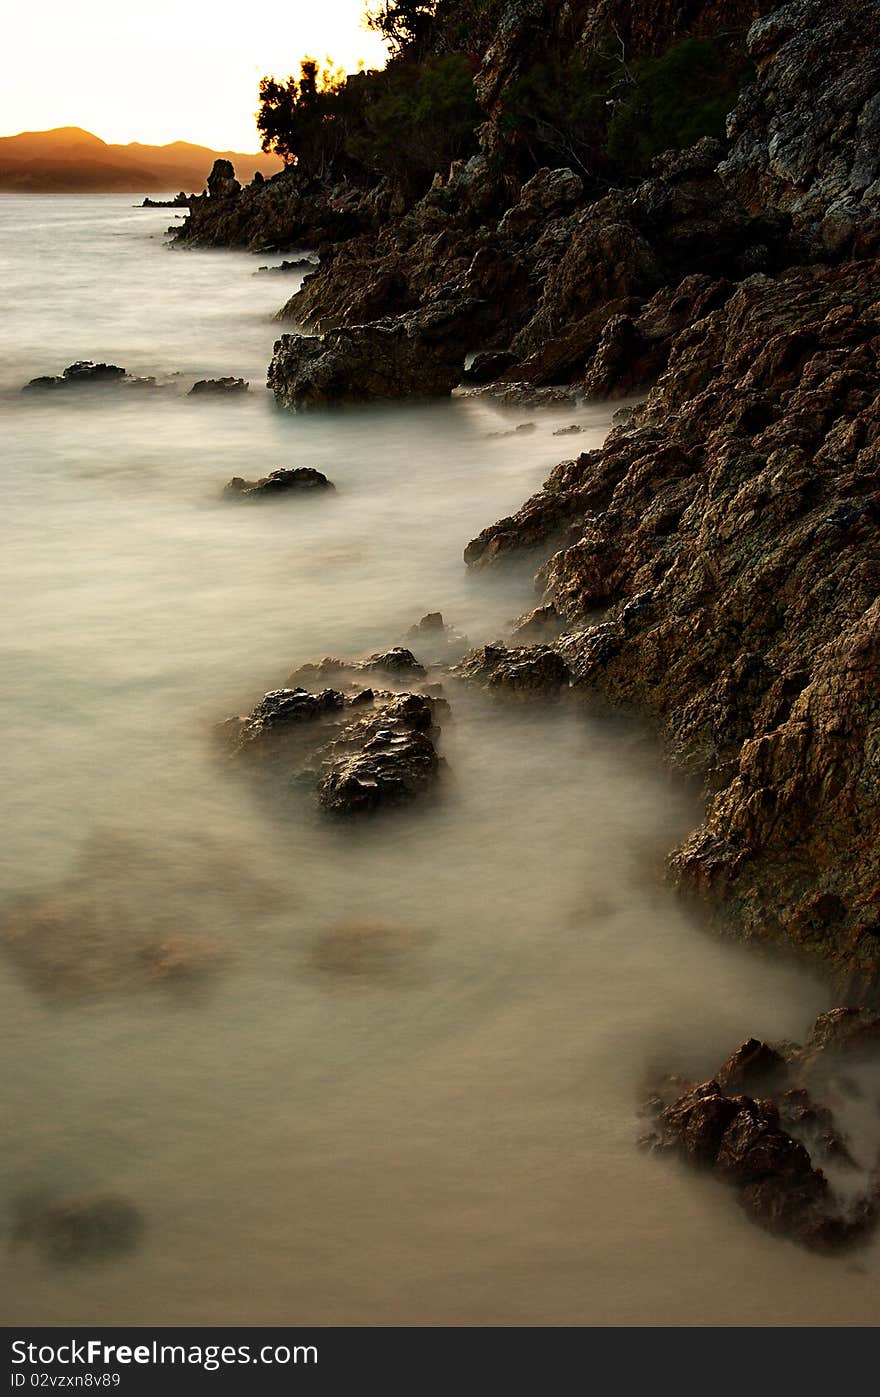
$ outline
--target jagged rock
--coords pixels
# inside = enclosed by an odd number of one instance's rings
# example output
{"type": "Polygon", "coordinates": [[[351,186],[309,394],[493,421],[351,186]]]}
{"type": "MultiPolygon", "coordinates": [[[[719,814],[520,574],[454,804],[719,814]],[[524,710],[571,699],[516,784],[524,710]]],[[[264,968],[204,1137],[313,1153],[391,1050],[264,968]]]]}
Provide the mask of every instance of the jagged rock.
{"type": "Polygon", "coordinates": [[[359,814],[387,805],[409,802],[426,791],[438,774],[441,765],[432,738],[434,711],[432,700],[412,694],[396,696],[376,714],[371,714],[346,727],[327,749],[330,768],[319,784],[319,800],[324,809],[335,815],[359,814]]]}
{"type": "Polygon", "coordinates": [[[323,336],[284,335],[276,344],[267,382],[281,407],[306,408],[341,402],[448,395],[461,376],[475,307],[475,303],[442,303],[396,318],[328,332],[323,336]]]}
{"type": "Polygon", "coordinates": [[[511,639],[522,645],[552,641],[557,638],[562,628],[562,622],[553,604],[537,608],[518,618],[511,630],[511,639]]]}
{"type": "Polygon", "coordinates": [[[95,363],[91,361],[79,361],[64,370],[62,376],[44,376],[33,379],[25,386],[25,390],[46,390],[119,383],[127,378],[126,370],[118,366],[105,363],[95,363]]]}
{"type": "Polygon", "coordinates": [[[811,267],[746,279],[725,302],[675,338],[668,368],[642,407],[608,438],[603,450],[559,465],[539,495],[469,545],[466,558],[473,567],[522,549],[558,550],[541,571],[545,604],[554,603],[566,626],[565,657],[578,683],[600,684],[614,700],[657,712],[673,759],[708,778],[710,800],[705,824],[674,856],[674,872],[752,938],[781,937],[836,964],[842,977],[856,974],[865,990],[880,978],[876,880],[870,834],[875,822],[876,681],[880,665],[880,540],[877,455],[880,391],[876,368],[878,263],[853,261],[838,268],[811,267]],[[611,607],[599,624],[592,613],[611,607]]]}
{"type": "Polygon", "coordinates": [[[422,694],[378,692],[365,688],[347,695],[336,689],[311,693],[300,687],[268,692],[248,717],[232,719],[220,726],[219,735],[233,758],[247,757],[261,765],[277,787],[278,779],[287,790],[302,787],[313,792],[321,808],[333,815],[359,814],[386,806],[405,803],[426,792],[443,768],[436,750],[436,716],[447,707],[441,699],[422,694]]]}
{"type": "Polygon", "coordinates": [[[493,382],[503,373],[511,369],[516,362],[516,356],[506,351],[497,351],[476,354],[472,362],[464,371],[461,377],[463,383],[471,385],[481,385],[493,382]]]}
{"type": "Polygon", "coordinates": [[[565,461],[555,467],[539,494],[529,499],[518,512],[484,529],[464,550],[464,560],[469,567],[484,567],[510,555],[545,547],[552,541],[557,541],[577,516],[580,498],[591,471],[602,459],[601,452],[584,453],[574,461],[565,461]]]}
{"type": "Polygon", "coordinates": [[[315,271],[319,264],[316,260],[309,257],[303,257],[290,260],[283,260],[279,265],[273,266],[265,265],[258,268],[256,274],[284,274],[301,271],[315,271]]]}
{"type": "Polygon", "coordinates": [[[536,233],[548,219],[569,212],[582,201],[584,193],[583,180],[569,168],[550,169],[542,168],[522,188],[518,202],[506,211],[498,225],[498,234],[502,237],[521,238],[524,234],[531,233],[533,238],[536,233]]]}
{"type": "Polygon", "coordinates": [[[210,379],[197,381],[190,390],[188,396],[207,396],[237,394],[248,391],[249,386],[248,382],[240,378],[228,376],[217,379],[210,379]]]}
{"type": "Polygon", "coordinates": [[[405,638],[410,645],[415,645],[419,654],[430,663],[448,662],[461,658],[471,646],[467,637],[445,623],[441,612],[427,613],[419,622],[408,630],[405,638]]]}
{"type": "MultiPolygon", "coordinates": [[[[731,1056],[717,1076],[696,1086],[671,1077],[650,1092],[648,1110],[656,1119],[655,1129],[644,1142],[654,1152],[675,1154],[716,1173],[720,1179],[733,1186],[746,1213],[761,1226],[817,1250],[834,1251],[866,1239],[878,1222],[880,1203],[876,1162],[866,1170],[861,1191],[845,1201],[834,1194],[824,1173],[813,1164],[810,1150],[831,1163],[859,1170],[829,1108],[816,1103],[798,1079],[804,1060],[794,1044],[782,1051],[752,1038],[731,1056]],[[744,1087],[761,1089],[761,1096],[741,1094],[744,1087]]],[[[824,1030],[820,1019],[810,1041],[824,1041],[824,1030]]],[[[849,1017],[849,1010],[835,1010],[834,1016],[849,1017]]]]}
{"type": "Polygon", "coordinates": [[[499,645],[483,646],[469,653],[452,671],[461,678],[484,685],[488,691],[501,696],[523,699],[556,697],[569,686],[570,678],[569,669],[562,657],[546,646],[537,645],[509,648],[499,645]]]}
{"type": "Polygon", "coordinates": [[[312,468],[301,467],[299,468],[280,468],[272,472],[266,477],[253,481],[247,481],[239,477],[234,477],[224,488],[224,494],[227,498],[238,499],[265,498],[279,494],[324,492],[334,490],[336,486],[322,473],[312,468]]]}
{"type": "Polygon", "coordinates": [[[774,207],[792,215],[805,246],[815,254],[872,253],[880,250],[880,51],[877,41],[878,12],[875,0],[845,0],[831,7],[825,0],[792,0],[756,21],[748,33],[748,51],[758,70],[755,82],[744,90],[728,123],[733,146],[718,172],[749,208],[761,212],[774,207]]]}
{"type": "Polygon", "coordinates": [[[227,199],[237,197],[241,192],[241,185],[235,177],[234,168],[230,160],[219,158],[214,161],[212,169],[207,179],[207,186],[208,196],[212,199],[227,199]]]}

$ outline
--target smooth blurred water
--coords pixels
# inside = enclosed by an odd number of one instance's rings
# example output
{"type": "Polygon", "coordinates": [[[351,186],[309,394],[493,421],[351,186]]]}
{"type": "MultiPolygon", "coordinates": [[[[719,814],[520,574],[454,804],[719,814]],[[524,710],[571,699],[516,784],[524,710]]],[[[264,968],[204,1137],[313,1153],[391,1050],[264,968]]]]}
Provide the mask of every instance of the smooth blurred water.
{"type": "Polygon", "coordinates": [[[262,384],[276,331],[272,316],[297,279],[253,274],[266,257],[170,250],[163,235],[173,212],[132,210],[123,198],[0,198],[0,267],[7,303],[0,349],[3,458],[2,779],[9,809],[0,856],[4,900],[46,894],[41,947],[0,946],[2,1042],[0,1204],[6,1227],[22,1194],[123,1193],[141,1210],[147,1230],[137,1250],[105,1263],[59,1268],[29,1245],[8,1250],[1,1312],[8,1322],[629,1323],[851,1323],[876,1321],[877,1247],[850,1263],[815,1259],[755,1231],[722,1190],[637,1152],[639,1082],[653,1063],[704,1073],[748,1034],[799,1037],[828,996],[802,973],[709,937],[661,885],[662,856],[697,818],[696,806],[662,774],[650,743],[630,726],[581,711],[513,712],[455,691],[442,742],[450,773],[439,802],[357,830],[328,828],[304,810],[273,811],[216,761],[211,724],[251,705],[303,661],[395,645],[424,612],[438,610],[476,643],[496,638],[533,601],[527,574],[470,577],[461,549],[484,525],[516,508],[561,457],[600,443],[610,419],[605,407],[537,414],[533,432],[492,437],[528,419],[475,401],[295,415],[277,413],[262,384]],[[315,465],[337,483],[336,495],[251,508],[225,504],[221,487],[233,474],[253,478],[281,465],[315,465]],[[22,396],[21,383],[82,358],[115,361],[158,387],[22,396]],[[187,989],[144,971],[145,946],[191,951],[204,973],[187,989]],[[185,397],[197,377],[244,375],[247,396],[203,402],[185,397]],[[587,429],[572,440],[551,434],[573,420],[587,429]]]}

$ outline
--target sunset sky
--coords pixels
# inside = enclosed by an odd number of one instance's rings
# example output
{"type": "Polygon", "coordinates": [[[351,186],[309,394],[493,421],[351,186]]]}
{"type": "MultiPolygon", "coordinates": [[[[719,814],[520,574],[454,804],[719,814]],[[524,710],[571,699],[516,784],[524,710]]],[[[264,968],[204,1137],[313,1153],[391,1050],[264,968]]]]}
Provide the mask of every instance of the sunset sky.
{"type": "Polygon", "coordinates": [[[306,52],[354,71],[361,59],[369,66],[383,66],[386,51],[378,38],[362,27],[365,0],[262,0],[250,5],[233,0],[66,0],[11,5],[4,16],[0,63],[0,135],[78,125],[115,144],[135,140],[159,145],[179,138],[216,148],[255,152],[259,145],[254,124],[259,78],[267,72],[286,77],[306,52]]]}

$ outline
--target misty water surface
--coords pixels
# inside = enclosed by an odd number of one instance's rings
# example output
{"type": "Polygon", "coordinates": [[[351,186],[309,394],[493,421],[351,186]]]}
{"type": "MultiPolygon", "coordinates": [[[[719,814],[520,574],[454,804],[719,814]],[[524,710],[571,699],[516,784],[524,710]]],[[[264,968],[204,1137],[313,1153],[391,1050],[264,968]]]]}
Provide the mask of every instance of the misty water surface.
{"type": "Polygon", "coordinates": [[[527,417],[473,401],[292,416],[277,413],[262,385],[276,329],[271,317],[296,280],[252,274],[265,257],[167,249],[168,211],[134,211],[125,198],[0,198],[0,263],[8,307],[0,349],[3,454],[2,779],[9,809],[0,854],[5,909],[21,898],[45,898],[41,940],[0,948],[2,1306],[7,1323],[814,1324],[876,1321],[877,1246],[843,1260],[818,1259],[756,1231],[724,1190],[637,1151],[639,1084],[654,1064],[704,1074],[749,1034],[800,1038],[830,997],[803,972],[714,939],[662,887],[662,856],[699,818],[696,800],[664,775],[650,739],[630,723],[582,710],[514,711],[454,690],[441,744],[449,769],[440,800],[365,827],[332,829],[299,804],[275,810],[218,760],[211,726],[251,705],[304,661],[396,645],[423,613],[437,610],[476,643],[494,639],[534,601],[527,574],[469,577],[461,549],[484,525],[516,508],[564,455],[602,442],[611,409],[548,412],[531,433],[497,437],[527,417]],[[37,1192],[55,1200],[107,1192],[129,1198],[145,1221],[139,1245],[115,1259],[66,1267],[13,1236],[18,1201],[37,1192]],[[284,465],[314,465],[337,483],[336,496],[241,509],[221,500],[224,481],[284,465]],[[158,387],[36,398],[19,386],[83,357],[115,361],[158,387]],[[245,375],[247,397],[195,403],[184,396],[196,377],[245,375]],[[569,440],[551,433],[575,420],[588,430],[569,440]]]}

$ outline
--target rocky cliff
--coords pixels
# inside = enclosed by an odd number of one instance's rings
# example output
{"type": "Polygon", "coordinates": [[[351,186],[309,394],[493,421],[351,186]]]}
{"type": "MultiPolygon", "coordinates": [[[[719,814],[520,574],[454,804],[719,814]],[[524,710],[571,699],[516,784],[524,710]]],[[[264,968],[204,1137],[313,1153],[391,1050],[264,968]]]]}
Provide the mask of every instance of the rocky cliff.
{"type": "Polygon", "coordinates": [[[646,402],[598,451],[563,463],[518,514],[486,529],[465,551],[470,567],[499,566],[511,552],[535,552],[544,622],[562,634],[509,664],[492,652],[493,682],[508,673],[591,689],[655,715],[673,759],[706,782],[706,821],[671,859],[681,885],[707,897],[726,925],[751,938],[792,943],[820,958],[859,996],[875,996],[880,986],[880,872],[877,865],[880,636],[880,301],[880,47],[875,0],[796,0],[776,8],[750,0],[558,3],[554,0],[509,0],[478,57],[476,88],[485,119],[474,155],[437,174],[430,191],[407,205],[392,186],[304,188],[293,171],[243,191],[211,195],[193,209],[186,234],[193,241],[316,246],[322,263],[280,314],[313,334],[281,337],[269,380],[282,406],[377,394],[450,392],[471,352],[488,351],[468,374],[498,392],[555,385],[591,398],[650,390],[646,402]],[[753,69],[732,101],[725,142],[709,137],[656,157],[648,176],[598,188],[595,172],[563,164],[524,171],[504,118],[506,96],[538,52],[614,52],[624,72],[681,39],[705,34],[748,56],[753,69]],[[394,373],[375,371],[378,344],[389,346],[394,373]]]}

